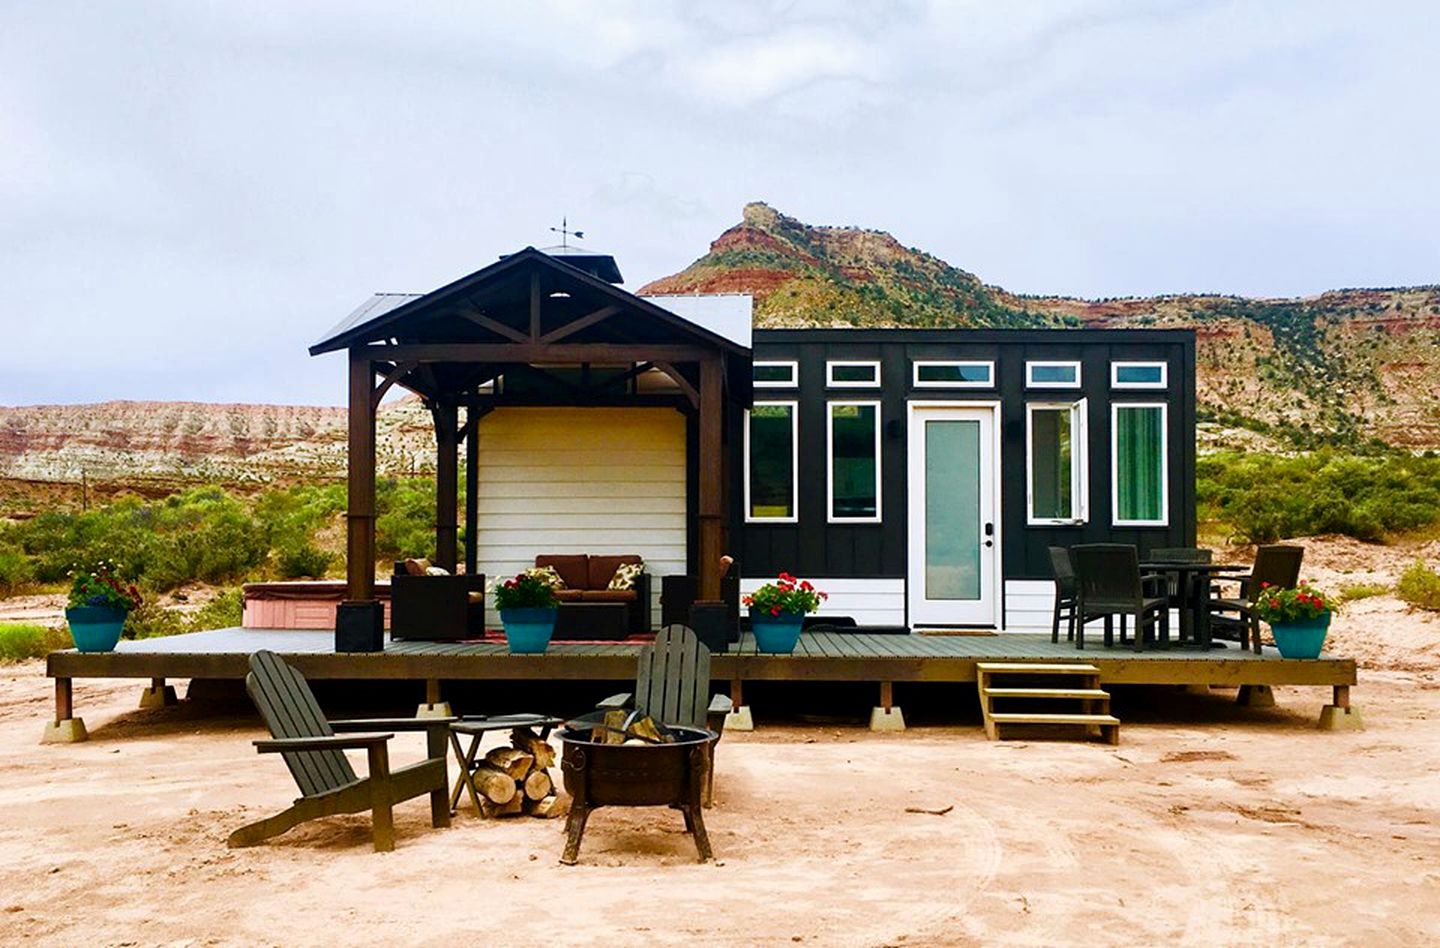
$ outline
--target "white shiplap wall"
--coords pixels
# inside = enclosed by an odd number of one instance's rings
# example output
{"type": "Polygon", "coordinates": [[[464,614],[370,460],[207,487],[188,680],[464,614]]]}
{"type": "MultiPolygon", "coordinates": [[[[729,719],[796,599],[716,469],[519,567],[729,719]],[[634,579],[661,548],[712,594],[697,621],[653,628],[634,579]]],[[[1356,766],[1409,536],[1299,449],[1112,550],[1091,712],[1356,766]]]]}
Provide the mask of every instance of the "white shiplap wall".
{"type": "MultiPolygon", "coordinates": [[[[659,576],[686,572],[686,457],[684,417],[674,410],[613,408],[500,408],[486,416],[479,426],[478,565],[489,580],[510,576],[531,565],[538,553],[640,554],[651,577],[653,621],[658,622],[659,576]]],[[[487,613],[487,625],[499,626],[492,607],[487,613]]]]}
{"type": "MultiPolygon", "coordinates": [[[[904,580],[899,578],[877,579],[850,578],[832,579],[805,577],[829,596],[816,613],[821,616],[849,616],[862,625],[903,625],[905,620],[904,580]]],[[[750,578],[741,579],[741,595],[748,594],[773,578],[750,578]]]]}

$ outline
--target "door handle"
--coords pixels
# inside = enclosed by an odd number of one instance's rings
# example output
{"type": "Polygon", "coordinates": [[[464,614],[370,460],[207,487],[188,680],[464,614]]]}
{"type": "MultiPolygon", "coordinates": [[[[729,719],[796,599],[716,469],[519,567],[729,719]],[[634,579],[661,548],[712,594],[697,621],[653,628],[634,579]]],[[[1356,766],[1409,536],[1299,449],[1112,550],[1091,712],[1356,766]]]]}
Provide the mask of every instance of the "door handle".
{"type": "Polygon", "coordinates": [[[989,547],[993,547],[994,543],[993,539],[994,531],[994,526],[993,522],[985,522],[983,532],[985,537],[984,546],[989,547]]]}

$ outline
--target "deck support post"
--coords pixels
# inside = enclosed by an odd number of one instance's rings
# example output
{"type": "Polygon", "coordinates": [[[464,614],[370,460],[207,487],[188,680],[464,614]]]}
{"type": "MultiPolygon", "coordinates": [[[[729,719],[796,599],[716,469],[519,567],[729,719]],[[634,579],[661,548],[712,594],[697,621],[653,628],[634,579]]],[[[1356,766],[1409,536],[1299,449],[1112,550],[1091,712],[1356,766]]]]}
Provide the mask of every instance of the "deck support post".
{"type": "Polygon", "coordinates": [[[458,455],[458,407],[452,403],[440,403],[431,407],[436,443],[436,495],[434,560],[436,565],[452,573],[456,572],[457,558],[458,455]]]}
{"type": "Polygon", "coordinates": [[[1323,730],[1364,730],[1363,718],[1359,709],[1351,705],[1348,685],[1334,685],[1333,690],[1333,704],[1323,706],[1317,726],[1323,730]]]}
{"type": "Polygon", "coordinates": [[[347,601],[370,602],[375,600],[375,442],[375,409],[373,397],[374,366],[363,345],[350,349],[348,405],[347,540],[347,601]]]}
{"type": "Polygon", "coordinates": [[[465,453],[465,535],[466,539],[464,557],[466,575],[474,575],[478,569],[477,533],[478,529],[478,466],[479,462],[478,439],[478,425],[482,415],[473,405],[466,408],[465,453]]]}
{"type": "Polygon", "coordinates": [[[164,677],[151,678],[151,685],[142,692],[139,703],[139,708],[143,710],[161,708],[178,704],[178,698],[174,687],[167,684],[164,677]]]}
{"type": "Polygon", "coordinates": [[[73,700],[72,679],[56,677],[55,682],[55,716],[53,721],[46,724],[41,740],[41,744],[56,743],[78,743],[88,740],[88,733],[82,719],[73,715],[73,700]]]}
{"type": "Polygon", "coordinates": [[[1235,700],[1237,705],[1256,708],[1274,707],[1276,703],[1272,688],[1268,685],[1256,685],[1246,684],[1240,686],[1235,700]]]}
{"type": "Polygon", "coordinates": [[[725,522],[723,488],[723,420],[725,408],[723,400],[723,368],[718,356],[699,361],[698,438],[698,577],[697,602],[717,603],[722,601],[720,560],[723,553],[723,531],[725,522]]]}
{"type": "Polygon", "coordinates": [[[416,718],[452,717],[452,713],[449,703],[442,700],[441,694],[440,683],[438,679],[426,679],[426,701],[417,707],[416,718]]]}
{"type": "Polygon", "coordinates": [[[906,730],[902,710],[894,705],[893,696],[893,681],[881,681],[879,685],[880,695],[880,705],[872,709],[870,721],[870,730],[885,732],[898,732],[906,730]]]}
{"type": "Polygon", "coordinates": [[[754,731],[753,717],[750,708],[743,704],[742,682],[737,678],[730,681],[730,693],[732,704],[732,710],[727,713],[724,726],[726,730],[743,731],[754,731]]]}

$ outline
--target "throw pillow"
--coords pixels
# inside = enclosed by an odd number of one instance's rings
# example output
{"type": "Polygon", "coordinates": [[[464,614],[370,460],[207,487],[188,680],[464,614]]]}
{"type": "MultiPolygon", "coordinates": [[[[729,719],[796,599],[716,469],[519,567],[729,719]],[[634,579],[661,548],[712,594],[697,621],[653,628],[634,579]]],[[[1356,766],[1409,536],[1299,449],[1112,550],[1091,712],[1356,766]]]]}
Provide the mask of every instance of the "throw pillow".
{"type": "Polygon", "coordinates": [[[524,571],[524,575],[537,578],[548,585],[554,590],[558,590],[566,588],[565,582],[553,566],[531,567],[524,571]]]}
{"type": "Polygon", "coordinates": [[[431,563],[427,559],[407,558],[404,562],[405,571],[408,575],[417,576],[426,575],[431,563]]]}
{"type": "Polygon", "coordinates": [[[446,576],[450,575],[449,571],[439,566],[430,566],[425,569],[425,574],[431,576],[446,576]]]}
{"type": "Polygon", "coordinates": [[[643,564],[621,564],[617,568],[607,587],[610,590],[629,590],[634,589],[636,580],[644,572],[643,564]]]}

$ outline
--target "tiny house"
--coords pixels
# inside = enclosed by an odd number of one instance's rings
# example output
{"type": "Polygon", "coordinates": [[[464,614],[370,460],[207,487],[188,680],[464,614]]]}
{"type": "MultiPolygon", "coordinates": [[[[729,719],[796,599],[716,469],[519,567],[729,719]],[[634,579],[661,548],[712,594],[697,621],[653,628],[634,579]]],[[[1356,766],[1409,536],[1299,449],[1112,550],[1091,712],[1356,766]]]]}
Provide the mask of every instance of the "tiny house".
{"type": "Polygon", "coordinates": [[[734,532],[744,592],[784,570],[809,578],[831,595],[822,612],[867,624],[1030,630],[1049,626],[1052,591],[1047,547],[1090,542],[1131,542],[1141,548],[1188,546],[1195,542],[1195,335],[1189,330],[756,330],[753,339],[754,400],[745,418],[740,475],[730,485],[740,502],[734,532]]]}

